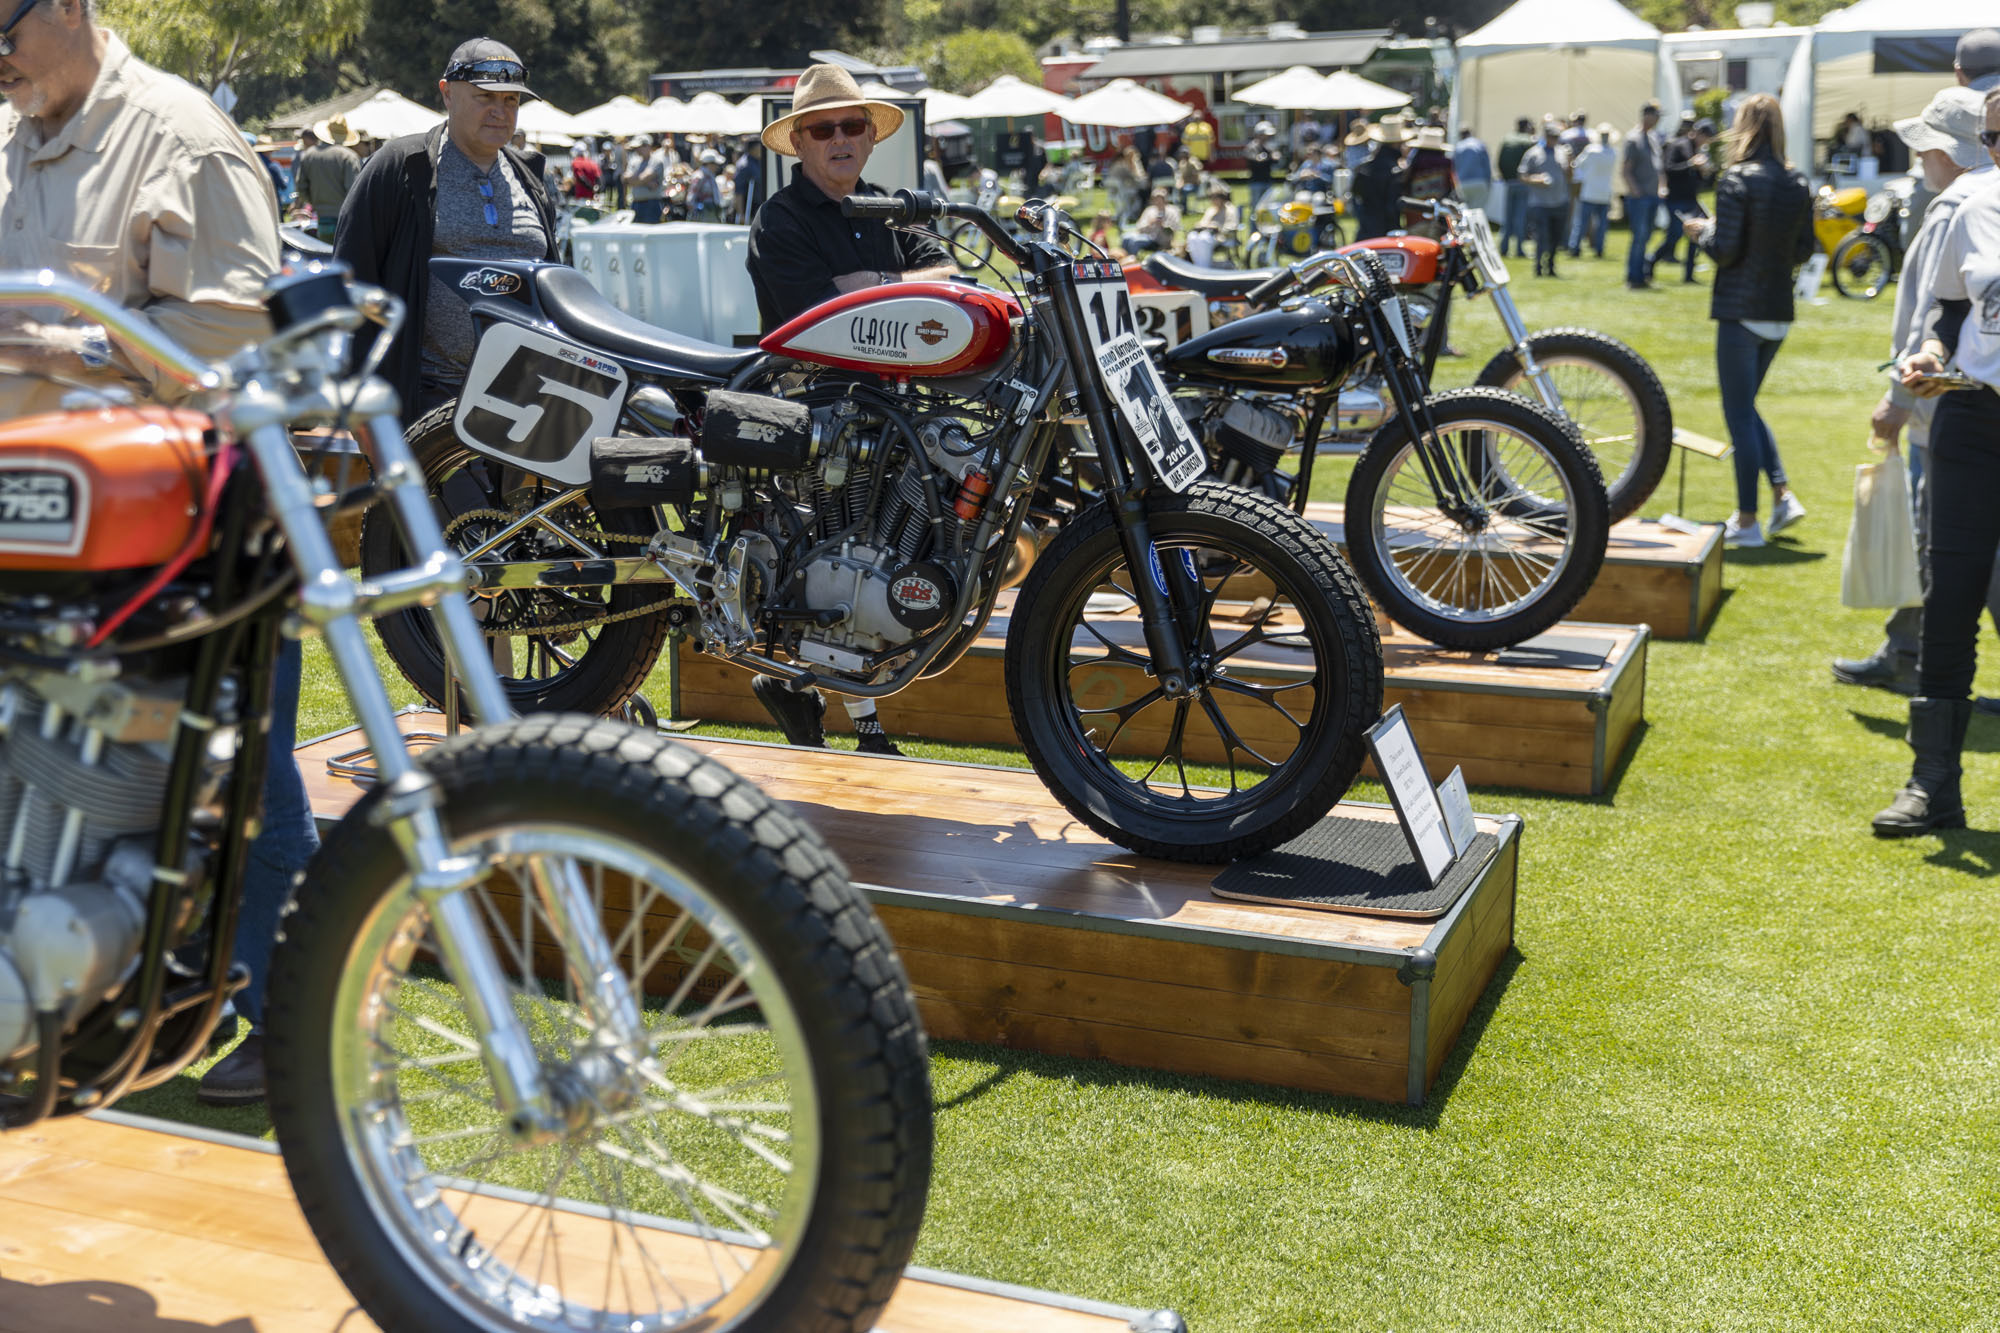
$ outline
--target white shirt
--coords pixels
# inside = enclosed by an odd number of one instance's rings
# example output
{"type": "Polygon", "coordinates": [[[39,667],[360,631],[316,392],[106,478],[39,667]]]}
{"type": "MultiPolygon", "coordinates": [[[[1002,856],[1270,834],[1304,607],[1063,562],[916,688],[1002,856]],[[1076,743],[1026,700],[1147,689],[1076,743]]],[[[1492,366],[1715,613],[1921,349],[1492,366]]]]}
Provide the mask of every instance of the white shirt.
{"type": "Polygon", "coordinates": [[[1946,231],[1939,254],[1933,293],[1940,300],[1969,300],[1972,306],[1961,328],[1955,361],[1960,372],[1986,386],[2000,388],[2000,189],[1980,190],[1962,203],[1946,231]]]}
{"type": "Polygon", "coordinates": [[[1593,142],[1574,159],[1573,172],[1580,186],[1580,201],[1593,204],[1610,204],[1618,161],[1617,151],[1600,142],[1593,142]]]}

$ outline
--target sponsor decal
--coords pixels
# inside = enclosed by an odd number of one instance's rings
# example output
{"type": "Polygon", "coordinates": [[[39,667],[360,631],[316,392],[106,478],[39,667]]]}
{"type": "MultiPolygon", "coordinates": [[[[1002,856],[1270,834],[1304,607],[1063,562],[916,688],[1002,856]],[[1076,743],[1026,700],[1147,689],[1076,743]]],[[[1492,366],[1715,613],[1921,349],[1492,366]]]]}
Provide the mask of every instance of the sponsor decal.
{"type": "Polygon", "coordinates": [[[627,464],[625,478],[626,484],[649,485],[656,486],[665,484],[667,480],[667,471],[664,466],[657,464],[627,464]]]}
{"type": "Polygon", "coordinates": [[[926,345],[935,346],[947,336],[948,331],[942,323],[935,319],[927,319],[916,326],[916,334],[926,345]]]}
{"type": "Polygon", "coordinates": [[[469,273],[458,284],[460,289],[486,295],[506,295],[518,291],[523,283],[519,275],[501,270],[482,268],[469,273]]]}
{"type": "Polygon", "coordinates": [[[909,575],[895,581],[889,593],[897,604],[907,609],[919,611],[934,609],[942,603],[942,592],[933,581],[914,575],[909,575]]]}

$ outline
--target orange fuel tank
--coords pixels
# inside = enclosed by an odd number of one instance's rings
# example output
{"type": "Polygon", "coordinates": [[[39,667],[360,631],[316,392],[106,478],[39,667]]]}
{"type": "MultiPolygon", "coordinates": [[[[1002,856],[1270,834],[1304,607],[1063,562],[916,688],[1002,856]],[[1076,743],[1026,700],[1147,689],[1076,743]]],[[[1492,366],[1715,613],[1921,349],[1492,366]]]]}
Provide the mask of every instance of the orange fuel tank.
{"type": "Polygon", "coordinates": [[[181,549],[191,534],[207,483],[209,460],[204,438],[211,424],[207,416],[179,409],[122,407],[35,415],[0,424],[0,579],[9,571],[91,572],[140,569],[164,563],[181,549]]]}

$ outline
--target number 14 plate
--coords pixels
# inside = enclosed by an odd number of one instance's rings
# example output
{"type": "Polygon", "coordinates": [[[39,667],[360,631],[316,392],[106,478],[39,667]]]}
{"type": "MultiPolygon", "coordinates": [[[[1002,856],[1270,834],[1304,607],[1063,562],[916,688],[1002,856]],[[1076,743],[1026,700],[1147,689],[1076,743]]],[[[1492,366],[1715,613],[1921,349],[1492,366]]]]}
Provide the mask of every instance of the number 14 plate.
{"type": "Polygon", "coordinates": [[[1159,477],[1175,492],[1185,492],[1206,470],[1206,460],[1200,445],[1172,399],[1163,380],[1138,338],[1129,290],[1117,263],[1088,261],[1076,265],[1077,289],[1101,385],[1145,451],[1159,477]]]}

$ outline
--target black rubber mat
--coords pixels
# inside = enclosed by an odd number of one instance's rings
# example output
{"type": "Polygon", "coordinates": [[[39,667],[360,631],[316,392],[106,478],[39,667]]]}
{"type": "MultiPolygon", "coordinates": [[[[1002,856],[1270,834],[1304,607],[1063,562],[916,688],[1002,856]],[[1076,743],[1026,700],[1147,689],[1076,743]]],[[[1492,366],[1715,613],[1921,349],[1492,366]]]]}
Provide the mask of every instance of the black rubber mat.
{"type": "Polygon", "coordinates": [[[1494,659],[1498,665],[1595,671],[1604,668],[1616,645],[1615,639],[1548,633],[1498,651],[1494,659]]]}
{"type": "Polygon", "coordinates": [[[1432,919],[1445,915],[1476,882],[1500,847],[1494,834],[1481,832],[1435,887],[1431,886],[1399,823],[1331,815],[1300,836],[1261,856],[1230,865],[1210,885],[1221,898],[1415,919],[1432,919]]]}

